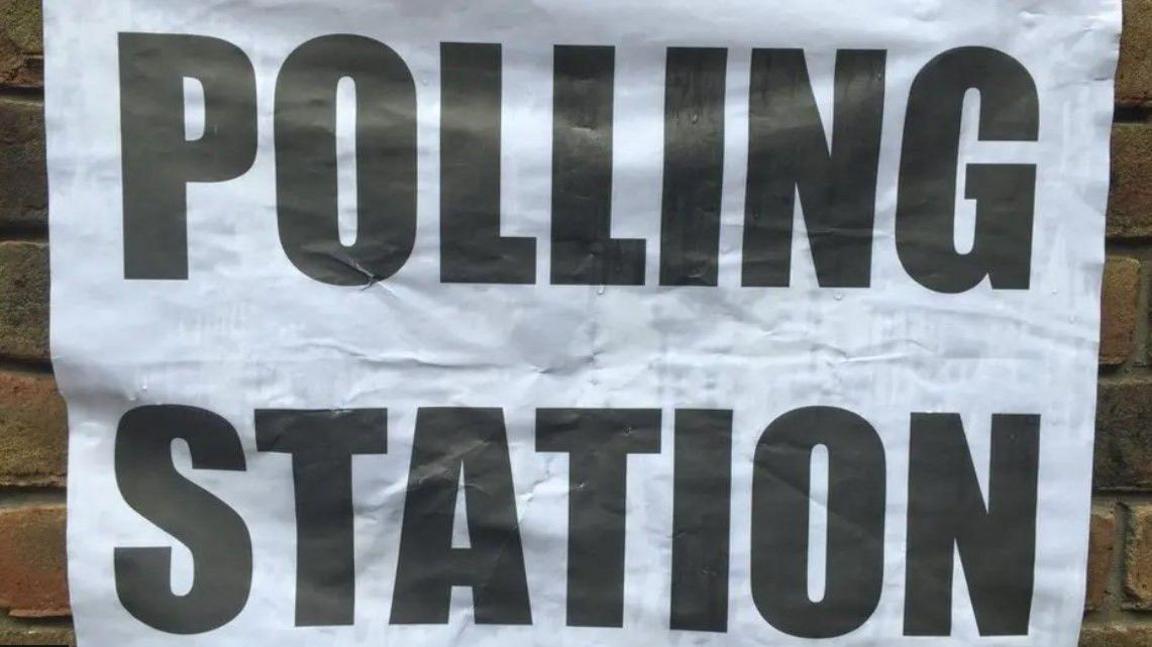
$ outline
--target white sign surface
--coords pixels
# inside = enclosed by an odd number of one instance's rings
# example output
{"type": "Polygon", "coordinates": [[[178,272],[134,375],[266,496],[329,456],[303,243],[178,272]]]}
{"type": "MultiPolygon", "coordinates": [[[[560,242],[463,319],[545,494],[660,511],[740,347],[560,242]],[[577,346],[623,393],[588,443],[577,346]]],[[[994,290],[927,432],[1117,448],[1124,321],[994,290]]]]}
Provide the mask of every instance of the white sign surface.
{"type": "Polygon", "coordinates": [[[70,409],[69,573],[81,645],[810,645],[1004,645],[1073,647],[1083,606],[1112,84],[1120,20],[1118,0],[863,0],[847,2],[255,0],[210,4],[168,0],[45,1],[54,366],[70,409]]]}

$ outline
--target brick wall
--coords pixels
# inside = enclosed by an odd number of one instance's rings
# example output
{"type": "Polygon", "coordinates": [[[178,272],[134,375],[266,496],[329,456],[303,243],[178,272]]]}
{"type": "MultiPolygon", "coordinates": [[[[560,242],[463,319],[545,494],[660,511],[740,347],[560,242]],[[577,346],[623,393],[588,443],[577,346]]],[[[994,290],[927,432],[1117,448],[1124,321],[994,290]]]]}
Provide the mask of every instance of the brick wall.
{"type": "Polygon", "coordinates": [[[46,240],[46,186],[42,105],[42,45],[39,0],[0,0],[0,283],[0,609],[0,645],[64,644],[71,641],[64,553],[64,480],[66,460],[65,408],[56,390],[48,359],[47,326],[48,266],[46,240]]]}
{"type": "MultiPolygon", "coordinates": [[[[71,641],[64,552],[66,440],[65,411],[53,380],[47,345],[48,303],[47,206],[43,122],[41,14],[38,0],[0,0],[0,645],[64,644],[71,641]]],[[[1152,0],[1125,0],[1125,27],[1116,96],[1116,123],[1113,135],[1113,183],[1108,222],[1109,261],[1105,272],[1094,505],[1083,647],[1152,646],[1152,344],[1149,325],[1149,287],[1152,280],[1152,0]]]]}

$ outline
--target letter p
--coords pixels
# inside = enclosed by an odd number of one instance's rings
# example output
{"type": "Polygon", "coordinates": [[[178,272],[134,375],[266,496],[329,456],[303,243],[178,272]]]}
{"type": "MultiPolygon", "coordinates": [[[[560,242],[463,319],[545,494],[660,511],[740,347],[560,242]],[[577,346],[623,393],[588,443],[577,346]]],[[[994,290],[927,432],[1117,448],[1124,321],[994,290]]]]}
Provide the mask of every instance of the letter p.
{"type": "Polygon", "coordinates": [[[247,56],[237,46],[219,39],[194,35],[122,33],[119,38],[120,70],[124,239],[124,270],[126,279],[188,279],[188,260],[186,191],[188,182],[219,182],[236,178],[250,169],[256,154],[256,91],[254,70],[247,56]],[[198,139],[188,140],[185,134],[184,78],[196,78],[204,89],[204,133],[198,139]]]}

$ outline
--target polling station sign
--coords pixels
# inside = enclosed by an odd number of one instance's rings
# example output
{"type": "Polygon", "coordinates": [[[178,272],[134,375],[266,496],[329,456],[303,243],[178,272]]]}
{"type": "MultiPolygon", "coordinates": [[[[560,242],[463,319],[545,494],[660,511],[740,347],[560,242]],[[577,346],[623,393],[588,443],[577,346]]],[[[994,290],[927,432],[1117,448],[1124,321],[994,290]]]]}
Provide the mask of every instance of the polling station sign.
{"type": "Polygon", "coordinates": [[[174,0],[45,1],[48,152],[51,192],[52,356],[70,410],[69,578],[79,640],[83,645],[465,645],[1074,646],[1083,603],[1112,88],[1121,13],[1118,0],[601,1],[281,0],[193,3],[174,0]]]}

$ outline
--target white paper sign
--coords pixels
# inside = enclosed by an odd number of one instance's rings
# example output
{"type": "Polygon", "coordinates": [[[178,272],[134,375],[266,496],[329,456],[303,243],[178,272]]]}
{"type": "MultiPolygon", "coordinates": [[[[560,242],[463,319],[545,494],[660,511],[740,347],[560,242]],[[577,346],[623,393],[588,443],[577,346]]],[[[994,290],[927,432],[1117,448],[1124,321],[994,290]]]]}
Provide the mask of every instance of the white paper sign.
{"type": "Polygon", "coordinates": [[[1118,0],[597,1],[103,0],[44,2],[51,218],[53,360],[70,412],[69,573],[81,645],[829,645],[984,645],[1073,647],[1083,606],[1112,86],[1120,21],[1118,0]]]}

